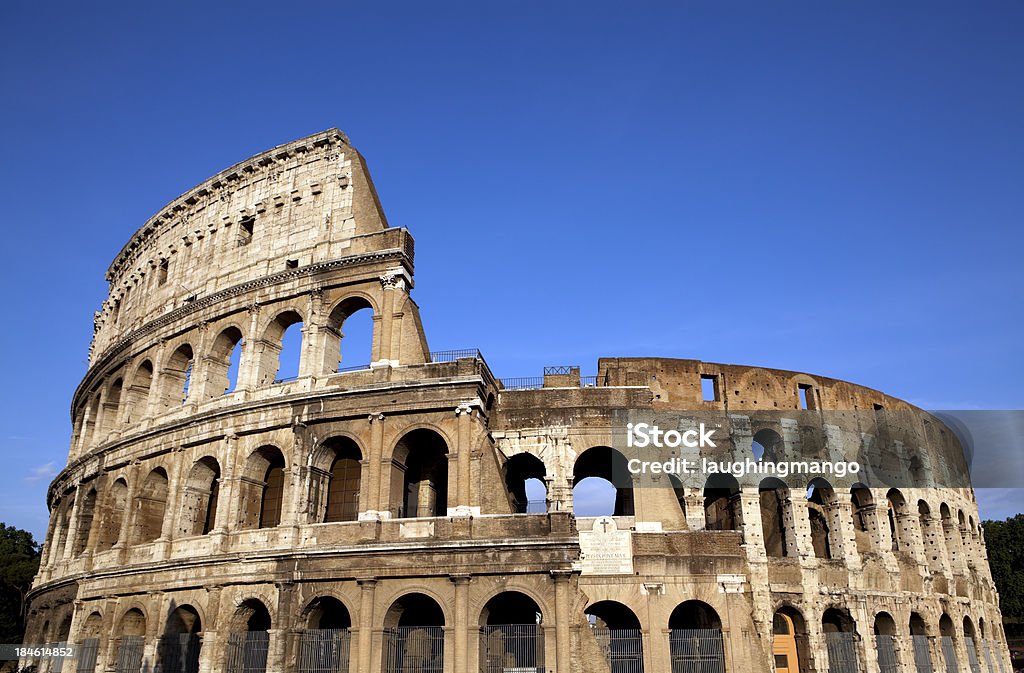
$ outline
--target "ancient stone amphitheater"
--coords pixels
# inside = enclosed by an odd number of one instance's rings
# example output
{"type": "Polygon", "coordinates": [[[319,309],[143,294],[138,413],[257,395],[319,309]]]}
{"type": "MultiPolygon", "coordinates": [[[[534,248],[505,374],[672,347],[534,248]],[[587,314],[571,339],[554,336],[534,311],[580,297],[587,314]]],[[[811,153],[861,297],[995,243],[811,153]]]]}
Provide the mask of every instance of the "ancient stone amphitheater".
{"type": "MultiPolygon", "coordinates": [[[[72,398],[73,435],[67,466],[49,487],[50,527],[31,601],[27,643],[75,643],[75,658],[36,661],[48,671],[497,673],[1010,672],[1010,665],[972,489],[936,486],[926,476],[898,487],[867,485],[857,478],[769,480],[746,488],[727,478],[702,484],[652,476],[643,489],[616,477],[615,414],[624,410],[720,413],[729,423],[713,455],[741,458],[760,450],[778,457],[841,444],[873,447],[898,466],[963,466],[959,445],[940,421],[902,401],[850,383],[794,372],[675,359],[606,358],[588,378],[575,367],[553,367],[535,379],[498,379],[477,350],[431,352],[413,298],[413,238],[406,229],[388,226],[363,159],[341,132],[332,129],[261,153],[220,173],[166,205],[134,234],[106,271],[111,293],[96,315],[89,369],[72,398]],[[601,516],[574,515],[574,488],[584,480],[611,488],[601,516]],[[361,310],[372,316],[372,353],[349,353],[343,334],[348,319],[361,310]],[[281,375],[285,333],[302,334],[297,377],[281,375]],[[884,409],[902,414],[898,422],[871,422],[884,409]]],[[[499,322],[480,309],[478,329],[497,329],[499,322]]]]}

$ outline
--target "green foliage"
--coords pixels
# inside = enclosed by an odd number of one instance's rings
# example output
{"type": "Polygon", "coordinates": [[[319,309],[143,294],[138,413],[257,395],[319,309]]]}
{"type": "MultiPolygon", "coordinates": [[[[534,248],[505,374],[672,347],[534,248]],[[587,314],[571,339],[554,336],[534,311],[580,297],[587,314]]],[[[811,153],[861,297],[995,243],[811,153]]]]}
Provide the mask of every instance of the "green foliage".
{"type": "Polygon", "coordinates": [[[38,570],[41,556],[41,546],[34,541],[31,533],[0,523],[0,643],[22,643],[24,627],[25,597],[38,570]]]}
{"type": "Polygon", "coordinates": [[[1000,596],[1000,606],[1005,622],[1024,622],[1024,514],[1019,514],[1004,521],[983,521],[983,528],[993,578],[1000,596]]]}

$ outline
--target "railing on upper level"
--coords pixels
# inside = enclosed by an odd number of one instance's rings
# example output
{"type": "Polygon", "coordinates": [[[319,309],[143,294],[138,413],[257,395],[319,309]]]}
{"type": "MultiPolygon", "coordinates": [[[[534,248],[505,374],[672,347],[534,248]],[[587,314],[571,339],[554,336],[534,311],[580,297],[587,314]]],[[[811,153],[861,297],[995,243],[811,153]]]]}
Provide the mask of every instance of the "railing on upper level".
{"type": "Polygon", "coordinates": [[[477,358],[481,360],[482,356],[479,350],[475,349],[461,349],[438,351],[430,351],[430,361],[434,363],[453,362],[461,358],[477,358]]]}
{"type": "Polygon", "coordinates": [[[336,369],[336,373],[341,373],[357,371],[367,370],[371,368],[370,363],[345,367],[339,367],[336,369]]]}

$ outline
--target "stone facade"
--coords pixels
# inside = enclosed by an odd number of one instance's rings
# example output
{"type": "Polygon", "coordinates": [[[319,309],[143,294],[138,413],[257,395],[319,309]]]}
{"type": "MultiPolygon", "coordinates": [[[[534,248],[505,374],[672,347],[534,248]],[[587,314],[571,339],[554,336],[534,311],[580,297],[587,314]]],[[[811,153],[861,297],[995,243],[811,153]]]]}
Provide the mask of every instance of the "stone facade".
{"type": "Polygon", "coordinates": [[[287,671],[572,673],[834,671],[1011,670],[974,498],[970,488],[865,488],[851,478],[803,495],[808,483],[790,479],[773,487],[720,492],[697,484],[619,491],[609,517],[574,516],[573,486],[586,477],[609,479],[616,409],[729,411],[732,424],[721,454],[742,459],[758,444],[786,454],[802,443],[861,442],[887,446],[900,459],[913,449],[931,465],[959,461],[957,443],[934,433],[941,423],[906,403],[854,384],[786,371],[657,358],[599,360],[597,378],[581,378],[576,368],[553,369],[538,381],[498,381],[478,351],[430,353],[413,298],[413,239],[407,230],[388,227],[362,157],[333,129],[271,150],[225,170],[167,205],[132,237],[107,271],[111,294],[97,314],[89,368],[72,401],[73,436],[67,466],[48,489],[51,523],[32,599],[26,642],[76,642],[78,671],[287,671]],[[883,408],[906,412],[900,433],[806,421],[808,411],[883,408]],[[359,310],[373,313],[373,341],[369,367],[349,369],[343,332],[345,320],[359,310]],[[280,381],[278,368],[285,330],[302,324],[298,377],[280,381]],[[528,503],[524,483],[532,477],[544,483],[545,502],[528,503]],[[775,421],[758,420],[754,411],[775,409],[775,421]],[[713,398],[702,395],[702,380],[715,382],[713,398]]]}

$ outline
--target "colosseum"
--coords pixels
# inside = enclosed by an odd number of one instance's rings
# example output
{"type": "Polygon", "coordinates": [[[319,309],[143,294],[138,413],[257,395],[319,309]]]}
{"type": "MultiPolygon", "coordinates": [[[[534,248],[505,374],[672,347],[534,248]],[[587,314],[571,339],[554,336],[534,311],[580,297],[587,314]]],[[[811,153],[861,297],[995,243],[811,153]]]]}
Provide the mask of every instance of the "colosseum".
{"type": "Polygon", "coordinates": [[[106,271],[110,294],[96,314],[89,368],[71,400],[72,438],[67,465],[48,488],[50,522],[40,571],[32,588],[27,643],[73,643],[74,658],[29,661],[43,671],[205,673],[744,673],[1010,673],[1010,663],[973,492],[968,484],[938,486],[933,473],[967,472],[956,436],[937,417],[875,390],[811,374],[679,359],[602,357],[590,377],[574,366],[551,367],[535,378],[498,379],[478,350],[431,351],[413,298],[414,240],[407,229],[388,226],[363,157],[334,129],[274,148],[228,168],[169,203],[134,234],[106,271]],[[742,484],[733,476],[623,475],[622,413],[718,419],[715,445],[694,449],[693,455],[725,459],[822,455],[842,447],[909,478],[897,484],[859,474],[773,478],[742,484]],[[344,336],[347,320],[359,311],[372,326],[371,353],[348,353],[344,336]],[[574,491],[584,480],[601,485],[604,511],[574,514],[574,491]],[[297,376],[281,375],[287,333],[300,334],[297,376]]]}

